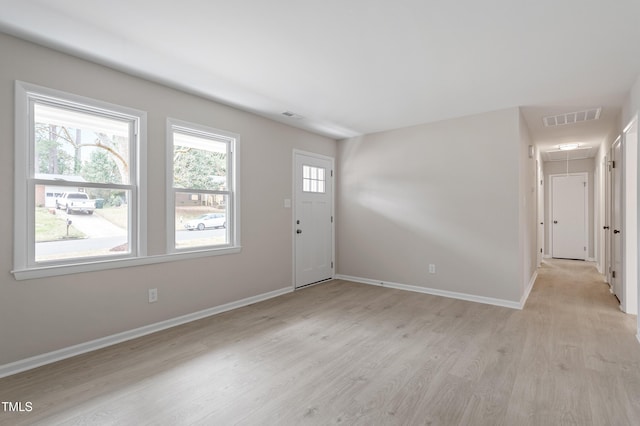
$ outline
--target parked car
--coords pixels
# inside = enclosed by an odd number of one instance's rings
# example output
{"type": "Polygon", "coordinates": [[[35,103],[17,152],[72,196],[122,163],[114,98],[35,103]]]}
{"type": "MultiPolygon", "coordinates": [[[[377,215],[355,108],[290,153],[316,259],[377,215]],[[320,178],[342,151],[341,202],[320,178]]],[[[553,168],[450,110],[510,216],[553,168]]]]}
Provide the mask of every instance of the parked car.
{"type": "Polygon", "coordinates": [[[64,194],[60,197],[56,198],[56,208],[66,210],[67,214],[76,213],[80,213],[93,214],[95,207],[95,200],[91,200],[87,194],[82,192],[69,192],[64,194]]]}
{"type": "Polygon", "coordinates": [[[226,217],[224,213],[208,213],[210,214],[205,214],[195,219],[189,221],[184,224],[185,228],[191,231],[196,229],[199,230],[203,230],[206,228],[226,228],[226,217]]]}

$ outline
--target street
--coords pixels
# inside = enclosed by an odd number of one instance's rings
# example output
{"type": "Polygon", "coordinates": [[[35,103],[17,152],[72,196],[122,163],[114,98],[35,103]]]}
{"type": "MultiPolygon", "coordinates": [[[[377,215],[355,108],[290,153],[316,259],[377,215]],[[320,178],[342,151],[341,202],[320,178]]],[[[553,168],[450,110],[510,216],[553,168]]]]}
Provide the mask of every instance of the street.
{"type": "MultiPolygon", "coordinates": [[[[53,260],[66,257],[73,253],[79,257],[122,253],[118,251],[109,251],[112,249],[123,245],[127,243],[126,231],[113,225],[104,219],[95,215],[69,215],[74,225],[80,224],[76,227],[88,235],[102,235],[81,239],[73,239],[60,241],[42,242],[35,244],[36,260],[53,260]],[[107,229],[113,231],[115,235],[105,236],[107,229]]],[[[196,231],[180,230],[176,232],[176,242],[195,241],[201,241],[216,238],[224,238],[227,229],[209,229],[202,231],[196,231]]]]}

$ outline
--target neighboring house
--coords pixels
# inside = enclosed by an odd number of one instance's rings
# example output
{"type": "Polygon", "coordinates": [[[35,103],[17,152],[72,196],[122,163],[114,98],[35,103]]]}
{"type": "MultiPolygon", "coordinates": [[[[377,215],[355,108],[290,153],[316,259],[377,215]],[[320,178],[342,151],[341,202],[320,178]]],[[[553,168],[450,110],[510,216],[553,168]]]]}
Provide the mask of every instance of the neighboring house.
{"type": "MultiPolygon", "coordinates": [[[[80,186],[76,188],[72,188],[65,186],[44,185],[44,186],[39,185],[36,189],[36,206],[42,207],[43,206],[49,208],[56,208],[55,200],[64,193],[72,190],[76,190],[79,192],[85,192],[84,188],[80,186]]],[[[60,180],[68,182],[74,182],[83,183],[87,181],[80,176],[68,175],[40,174],[36,174],[35,178],[46,179],[51,179],[60,180]]]]}
{"type": "Polygon", "coordinates": [[[196,193],[176,193],[176,206],[199,206],[220,207],[224,207],[225,204],[223,195],[198,194],[196,193]]]}

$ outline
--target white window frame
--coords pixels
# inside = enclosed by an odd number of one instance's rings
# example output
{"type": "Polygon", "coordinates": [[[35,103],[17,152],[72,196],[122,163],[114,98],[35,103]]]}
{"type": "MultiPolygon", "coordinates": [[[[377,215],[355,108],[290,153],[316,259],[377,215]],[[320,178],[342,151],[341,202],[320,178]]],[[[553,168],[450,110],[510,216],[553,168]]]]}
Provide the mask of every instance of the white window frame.
{"type": "Polygon", "coordinates": [[[190,257],[200,257],[204,255],[223,255],[241,252],[240,235],[240,201],[239,169],[240,135],[230,132],[174,118],[168,118],[166,125],[167,144],[166,153],[166,210],[167,226],[166,230],[167,252],[175,254],[180,253],[190,257]],[[189,191],[189,188],[174,188],[173,181],[174,176],[173,169],[174,146],[173,139],[174,131],[185,133],[228,143],[229,149],[228,153],[229,157],[227,175],[227,191],[219,191],[197,190],[203,193],[218,193],[223,192],[228,195],[227,204],[227,220],[228,240],[227,244],[204,246],[189,248],[176,248],[175,235],[175,193],[189,191]]]}
{"type": "MultiPolygon", "coordinates": [[[[17,280],[116,268],[129,265],[130,261],[146,256],[147,231],[145,218],[147,210],[146,195],[147,191],[146,178],[147,174],[146,153],[146,112],[20,81],[15,81],[15,105],[14,222],[14,274],[17,280]],[[130,153],[131,185],[115,185],[131,191],[129,235],[130,252],[122,255],[65,259],[52,262],[35,262],[35,186],[46,182],[35,179],[33,103],[38,101],[69,107],[76,107],[82,110],[122,118],[133,121],[132,138],[130,153]]],[[[100,187],[100,184],[82,183],[87,187],[100,187]]]]}

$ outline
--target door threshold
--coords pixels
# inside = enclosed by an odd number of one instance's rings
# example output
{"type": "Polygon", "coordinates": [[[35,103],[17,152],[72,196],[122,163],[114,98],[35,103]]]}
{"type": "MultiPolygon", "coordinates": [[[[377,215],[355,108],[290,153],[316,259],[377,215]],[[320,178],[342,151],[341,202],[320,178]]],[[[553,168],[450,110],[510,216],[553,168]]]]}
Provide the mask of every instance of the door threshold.
{"type": "Polygon", "coordinates": [[[294,290],[296,290],[306,288],[312,286],[330,281],[334,279],[335,278],[332,277],[325,279],[314,282],[300,286],[294,288],[294,290]]]}

